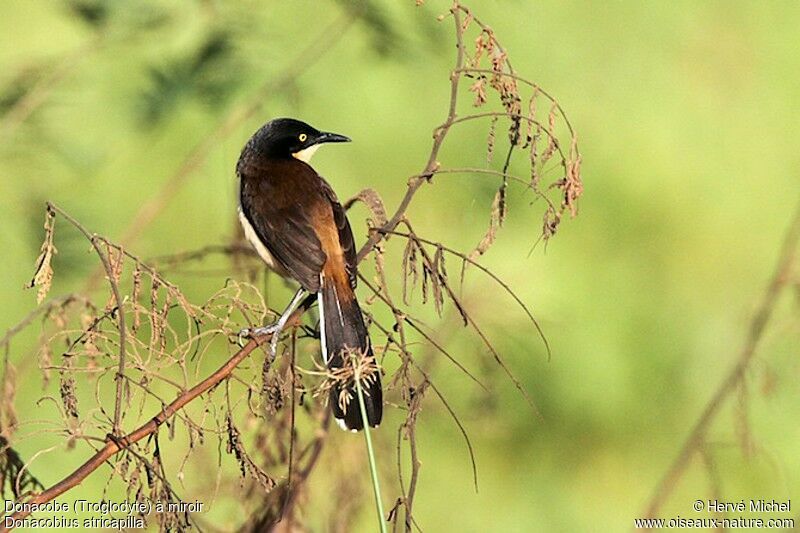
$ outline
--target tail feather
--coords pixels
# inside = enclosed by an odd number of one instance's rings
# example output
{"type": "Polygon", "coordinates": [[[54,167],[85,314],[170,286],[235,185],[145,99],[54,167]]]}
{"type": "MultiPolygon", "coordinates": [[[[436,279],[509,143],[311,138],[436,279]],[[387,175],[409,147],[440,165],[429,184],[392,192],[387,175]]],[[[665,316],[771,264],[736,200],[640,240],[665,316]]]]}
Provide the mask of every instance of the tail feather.
{"type": "MultiPolygon", "coordinates": [[[[369,425],[375,427],[379,425],[382,417],[382,391],[379,371],[375,362],[371,344],[361,311],[352,288],[348,285],[342,285],[323,278],[318,299],[320,311],[321,339],[323,356],[329,370],[334,371],[343,368],[352,368],[352,363],[348,359],[355,353],[363,369],[366,358],[372,358],[361,380],[361,386],[369,425]]],[[[363,429],[363,424],[355,381],[335,383],[330,392],[330,402],[336,422],[344,429],[355,431],[363,429]]]]}

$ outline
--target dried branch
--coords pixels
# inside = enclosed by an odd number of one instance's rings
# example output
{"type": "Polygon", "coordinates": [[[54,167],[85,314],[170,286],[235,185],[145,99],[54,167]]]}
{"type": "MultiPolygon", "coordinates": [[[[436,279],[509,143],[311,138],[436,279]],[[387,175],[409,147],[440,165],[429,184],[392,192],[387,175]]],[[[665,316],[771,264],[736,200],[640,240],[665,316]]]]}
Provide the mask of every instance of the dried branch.
{"type": "MultiPolygon", "coordinates": [[[[394,214],[384,226],[380,229],[385,232],[394,230],[405,214],[416,192],[425,182],[430,180],[434,172],[439,166],[437,159],[448,132],[456,120],[458,99],[461,76],[460,72],[464,65],[465,51],[463,41],[463,30],[461,24],[461,9],[456,1],[450,11],[453,15],[456,29],[456,56],[455,65],[450,76],[451,84],[449,106],[447,116],[444,122],[434,130],[432,147],[426,165],[421,173],[410,178],[406,192],[394,214]]],[[[359,251],[357,255],[359,262],[369,253],[383,236],[379,233],[373,233],[359,251]]]]}
{"type": "Polygon", "coordinates": [[[92,234],[79,222],[60,208],[49,202],[47,206],[48,211],[60,214],[86,237],[92,245],[96,252],[106,273],[107,279],[111,288],[116,305],[119,335],[119,351],[118,370],[115,377],[116,385],[116,397],[114,409],[113,428],[113,434],[117,437],[120,433],[120,422],[123,399],[123,387],[125,379],[125,375],[127,340],[127,330],[122,298],[117,280],[118,276],[115,272],[108,257],[99,246],[100,241],[96,234],[92,234]]]}
{"type": "MultiPolygon", "coordinates": [[[[135,443],[155,433],[159,428],[163,424],[179,410],[189,403],[214,387],[230,375],[237,365],[247,358],[256,347],[266,344],[271,336],[267,335],[250,340],[247,344],[212,374],[190,389],[180,395],[151,419],[134,431],[122,437],[108,436],[105,446],[96,453],[82,465],[64,479],[42,492],[31,496],[25,503],[38,504],[50,501],[79,484],[89,475],[96,470],[111,457],[135,443]]],[[[19,520],[27,516],[31,513],[23,510],[12,514],[13,520],[19,520]]],[[[4,520],[0,529],[0,533],[7,531],[4,520]]],[[[303,312],[299,310],[295,313],[298,315],[303,312]]]]}
{"type": "Polygon", "coordinates": [[[667,500],[689,465],[690,460],[698,453],[703,453],[706,433],[719,412],[723,404],[743,381],[779,298],[785,289],[791,286],[793,271],[800,247],[800,203],[786,233],[775,271],[767,287],[760,304],[750,324],[748,335],[739,354],[737,362],[706,405],[678,454],[656,487],[644,513],[645,517],[654,517],[667,500]]]}
{"type": "Polygon", "coordinates": [[[387,233],[414,240],[437,247],[469,264],[474,266],[486,274],[503,289],[506,293],[510,295],[525,313],[530,321],[533,325],[543,342],[549,359],[552,355],[550,345],[539,324],[528,307],[510,287],[500,278],[490,270],[461,252],[455,250],[440,243],[429,240],[412,233],[407,233],[396,231],[387,232],[387,233]]]}

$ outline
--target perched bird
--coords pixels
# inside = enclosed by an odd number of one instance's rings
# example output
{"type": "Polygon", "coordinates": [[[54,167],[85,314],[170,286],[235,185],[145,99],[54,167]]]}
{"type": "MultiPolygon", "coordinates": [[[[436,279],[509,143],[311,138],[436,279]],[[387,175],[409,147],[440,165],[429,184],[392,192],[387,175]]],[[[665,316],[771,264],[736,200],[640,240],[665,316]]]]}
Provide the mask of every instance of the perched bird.
{"type": "Polygon", "coordinates": [[[354,291],[357,278],[356,250],[352,231],[344,211],[331,187],[307,162],[322,143],[349,142],[350,138],[334,133],[322,132],[303,122],[288,118],[279,118],[269,122],[255,132],[243,149],[235,169],[240,180],[239,217],[246,237],[267,265],[278,273],[299,283],[301,287],[277,324],[254,330],[250,334],[273,333],[273,352],[281,329],[306,293],[316,294],[319,306],[322,355],[334,378],[329,398],[336,421],[344,429],[355,431],[364,428],[354,380],[341,369],[354,367],[349,360],[355,353],[360,367],[366,368],[361,381],[368,423],[375,428],[382,419],[382,394],[380,378],[365,323],[354,291]]]}

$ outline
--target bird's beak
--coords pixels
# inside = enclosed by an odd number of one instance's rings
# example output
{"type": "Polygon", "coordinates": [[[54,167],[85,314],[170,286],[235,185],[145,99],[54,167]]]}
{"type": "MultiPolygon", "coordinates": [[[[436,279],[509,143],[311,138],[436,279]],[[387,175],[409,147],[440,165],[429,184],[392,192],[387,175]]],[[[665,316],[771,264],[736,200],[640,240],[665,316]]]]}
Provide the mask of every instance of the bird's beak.
{"type": "Polygon", "coordinates": [[[330,132],[322,132],[317,139],[316,144],[326,143],[349,142],[352,140],[349,137],[342,135],[330,132]]]}

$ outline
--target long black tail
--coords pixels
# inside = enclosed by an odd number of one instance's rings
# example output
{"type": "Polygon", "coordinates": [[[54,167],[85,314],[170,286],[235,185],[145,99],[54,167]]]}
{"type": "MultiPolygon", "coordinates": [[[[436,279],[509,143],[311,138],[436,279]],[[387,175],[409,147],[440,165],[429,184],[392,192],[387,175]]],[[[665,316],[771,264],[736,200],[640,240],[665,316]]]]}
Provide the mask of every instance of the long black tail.
{"type": "MultiPolygon", "coordinates": [[[[349,285],[337,283],[333,280],[323,278],[322,286],[318,298],[320,313],[322,352],[329,370],[334,372],[338,369],[354,367],[349,359],[355,354],[362,369],[361,387],[364,393],[364,401],[369,425],[375,427],[380,424],[382,416],[382,392],[379,369],[374,358],[371,344],[358,303],[353,290],[349,285]],[[363,364],[368,357],[369,365],[363,364]]],[[[348,380],[336,381],[330,392],[330,401],[336,421],[344,429],[355,431],[363,429],[363,422],[359,405],[355,381],[351,378],[348,380]]]]}

